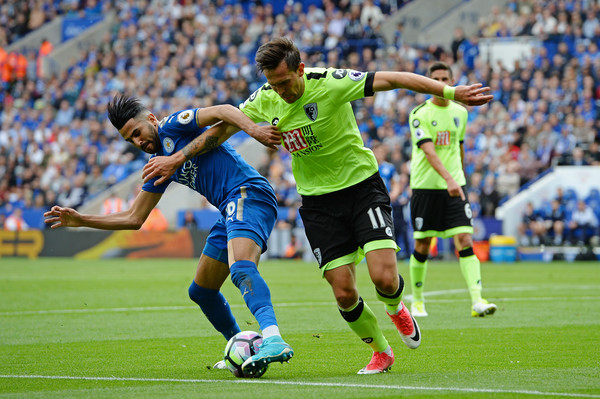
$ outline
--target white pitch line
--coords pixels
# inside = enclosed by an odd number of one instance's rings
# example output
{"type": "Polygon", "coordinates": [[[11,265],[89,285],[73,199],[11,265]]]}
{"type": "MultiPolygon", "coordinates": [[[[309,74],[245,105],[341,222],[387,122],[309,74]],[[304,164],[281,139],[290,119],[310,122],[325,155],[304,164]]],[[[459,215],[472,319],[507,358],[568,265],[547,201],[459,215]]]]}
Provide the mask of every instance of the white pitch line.
{"type": "MultiPolygon", "coordinates": [[[[8,312],[0,312],[0,316],[40,315],[47,314],[62,314],[85,313],[101,313],[112,312],[116,313],[123,312],[133,312],[156,311],[179,310],[197,309],[198,305],[183,305],[181,306],[165,306],[143,307],[137,307],[103,308],[68,309],[20,311],[8,312]]],[[[304,302],[302,303],[274,303],[278,307],[291,307],[314,306],[331,306],[333,302],[304,302]]],[[[245,308],[246,304],[230,304],[230,307],[235,308],[245,308]]]]}
{"type": "Polygon", "coordinates": [[[163,382],[198,383],[203,384],[207,383],[252,384],[283,385],[291,385],[305,387],[331,387],[354,388],[395,390],[430,391],[449,392],[482,393],[495,393],[518,394],[540,396],[555,396],[585,398],[600,398],[600,395],[562,392],[546,392],[534,390],[508,390],[502,389],[480,388],[445,387],[415,386],[387,385],[357,384],[336,383],[314,382],[290,381],[264,380],[247,380],[243,379],[227,380],[193,379],[151,378],[111,377],[60,376],[26,375],[0,375],[0,378],[11,379],[46,379],[61,380],[112,381],[151,382],[163,382]]]}
{"type": "MultiPolygon", "coordinates": [[[[0,312],[0,316],[44,315],[87,313],[108,313],[157,311],[180,310],[196,309],[197,305],[182,305],[178,306],[164,306],[104,308],[66,309],[42,310],[0,312]]],[[[463,302],[459,299],[429,299],[432,297],[442,296],[452,294],[467,293],[468,289],[454,289],[450,290],[431,291],[424,294],[430,303],[450,303],[463,302]]],[[[573,299],[584,300],[598,300],[600,297],[596,296],[583,296],[566,298],[560,297],[530,297],[508,298],[499,298],[499,302],[516,302],[525,300],[530,301],[540,301],[573,299]]],[[[325,302],[278,303],[273,303],[277,307],[297,307],[320,306],[332,306],[332,301],[325,302]]],[[[538,290],[540,287],[530,286],[523,286],[519,287],[506,287],[490,288],[486,291],[503,291],[507,292],[528,291],[538,290]]],[[[229,304],[233,308],[245,308],[246,304],[229,304]]],[[[412,295],[404,295],[404,300],[408,302],[412,301],[412,295]]],[[[597,286],[578,286],[579,289],[593,288],[597,290],[597,286]]],[[[467,296],[464,301],[468,300],[467,296]]]]}

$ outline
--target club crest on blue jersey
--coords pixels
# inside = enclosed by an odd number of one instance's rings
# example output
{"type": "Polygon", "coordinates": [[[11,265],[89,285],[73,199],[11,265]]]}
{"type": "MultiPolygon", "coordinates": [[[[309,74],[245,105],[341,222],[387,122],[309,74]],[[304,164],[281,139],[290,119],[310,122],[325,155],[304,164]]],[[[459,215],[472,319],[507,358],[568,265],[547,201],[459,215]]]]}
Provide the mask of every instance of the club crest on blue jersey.
{"type": "Polygon", "coordinates": [[[166,152],[170,154],[171,153],[172,153],[175,147],[174,142],[170,137],[166,137],[163,141],[163,146],[166,152]]]}
{"type": "Polygon", "coordinates": [[[310,103],[305,105],[304,104],[304,109],[307,116],[310,120],[314,122],[317,119],[318,113],[317,103],[310,103]]]}

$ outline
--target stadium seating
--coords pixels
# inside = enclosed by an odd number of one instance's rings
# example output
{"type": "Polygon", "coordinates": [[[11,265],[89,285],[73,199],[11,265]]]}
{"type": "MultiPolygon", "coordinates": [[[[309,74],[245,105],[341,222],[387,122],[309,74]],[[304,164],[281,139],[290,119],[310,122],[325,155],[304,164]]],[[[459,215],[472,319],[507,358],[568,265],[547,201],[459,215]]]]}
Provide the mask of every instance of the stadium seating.
{"type": "MultiPolygon", "coordinates": [[[[478,37],[537,37],[542,44],[512,72],[496,65],[486,65],[483,58],[473,64],[464,57],[478,46],[472,38],[456,38],[456,49],[444,49],[414,46],[402,42],[401,31],[395,32],[396,42],[385,44],[379,28],[361,25],[351,6],[341,9],[346,22],[357,30],[337,38],[330,28],[336,1],[322,11],[322,1],[299,0],[301,15],[290,13],[284,2],[227,1],[184,7],[176,3],[174,11],[162,9],[153,2],[143,3],[143,9],[126,2],[95,2],[105,12],[116,11],[118,22],[104,43],[82,49],[79,57],[67,71],[56,76],[40,76],[36,60],[37,49],[30,50],[25,76],[17,75],[6,62],[8,46],[24,36],[27,30],[18,26],[16,12],[6,14],[13,19],[0,28],[1,63],[6,72],[0,93],[0,182],[0,210],[16,206],[43,209],[53,205],[68,180],[72,188],[78,173],[89,177],[92,167],[100,166],[106,179],[113,185],[138,169],[147,159],[146,155],[127,147],[105,117],[105,104],[115,91],[138,95],[160,115],[178,109],[221,103],[239,104],[265,79],[255,73],[252,56],[258,45],[268,37],[285,34],[297,41],[308,65],[333,65],[363,70],[385,69],[414,71],[423,74],[428,63],[435,59],[444,59],[454,65],[457,83],[480,81],[491,86],[498,100],[488,106],[470,108],[470,124],[467,131],[465,167],[469,174],[502,176],[510,159],[518,162],[521,143],[527,142],[539,164],[538,172],[542,174],[558,162],[578,162],[571,154],[576,147],[584,149],[585,163],[594,164],[594,155],[587,152],[591,142],[597,140],[598,114],[595,99],[598,91],[597,78],[589,63],[598,37],[588,37],[576,26],[565,32],[546,32],[544,26],[527,23],[527,14],[540,12],[541,8],[513,2],[508,3],[518,18],[510,23],[508,32],[501,29],[505,16],[501,13],[480,22],[478,37]],[[62,128],[55,121],[63,99],[73,115],[72,123],[62,128]],[[551,151],[545,153],[542,139],[551,142],[551,151]],[[205,31],[206,20],[212,22],[214,33],[205,31]]],[[[406,123],[408,113],[427,97],[416,93],[390,92],[354,103],[358,123],[366,143],[381,141],[388,146],[388,156],[401,174],[407,174],[410,154],[410,140],[406,123]]],[[[275,161],[280,167],[261,166],[277,191],[282,206],[297,206],[298,196],[290,193],[293,182],[289,156],[283,154],[275,161]]],[[[44,0],[44,21],[77,11],[94,13],[82,4],[79,10],[70,9],[74,3],[52,2],[44,0]]],[[[554,15],[559,14],[552,1],[545,1],[554,15]]],[[[572,23],[584,24],[585,16],[572,23]]],[[[600,6],[590,3],[597,13],[600,6]]]]}

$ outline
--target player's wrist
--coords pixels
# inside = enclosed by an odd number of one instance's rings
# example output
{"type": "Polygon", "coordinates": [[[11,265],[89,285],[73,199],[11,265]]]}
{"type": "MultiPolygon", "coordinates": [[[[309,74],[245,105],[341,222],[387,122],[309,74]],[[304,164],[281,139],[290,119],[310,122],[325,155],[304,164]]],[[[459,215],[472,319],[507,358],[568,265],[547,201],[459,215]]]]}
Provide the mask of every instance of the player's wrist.
{"type": "Polygon", "coordinates": [[[176,161],[176,166],[180,166],[193,156],[192,154],[187,155],[187,154],[184,150],[181,150],[172,155],[176,161]]]}
{"type": "Polygon", "coordinates": [[[455,87],[447,85],[443,88],[443,97],[446,99],[453,100],[455,99],[455,95],[456,87],[455,87]]]}

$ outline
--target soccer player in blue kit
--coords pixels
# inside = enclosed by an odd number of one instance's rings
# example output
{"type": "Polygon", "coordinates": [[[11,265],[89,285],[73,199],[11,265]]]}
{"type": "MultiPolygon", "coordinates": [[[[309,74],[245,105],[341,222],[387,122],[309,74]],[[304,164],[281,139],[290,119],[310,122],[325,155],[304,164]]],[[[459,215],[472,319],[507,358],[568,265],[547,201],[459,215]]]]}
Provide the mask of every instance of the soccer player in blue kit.
{"type": "MultiPolygon", "coordinates": [[[[281,337],[271,300],[269,288],[257,269],[259,259],[264,250],[277,217],[277,204],[274,192],[268,181],[242,159],[226,140],[235,130],[236,126],[269,147],[280,142],[274,126],[257,126],[234,106],[221,105],[199,109],[192,109],[176,112],[159,121],[137,98],[116,95],[108,105],[108,118],[126,141],[147,153],[167,156],[178,152],[198,136],[207,130],[206,148],[198,154],[189,157],[171,178],[155,184],[157,178],[146,181],[129,210],[102,216],[81,214],[71,208],[54,206],[44,215],[51,228],[66,227],[87,227],[108,230],[139,229],[158,202],[171,181],[178,182],[205,196],[209,202],[218,208],[222,216],[211,229],[201,256],[194,279],[189,288],[189,297],[197,303],[213,326],[228,340],[240,330],[227,301],[219,290],[229,275],[262,329],[263,341],[258,353],[253,358],[250,373],[272,362],[289,360],[293,355],[293,350],[281,337]]],[[[224,363],[218,362],[215,368],[224,368],[224,363]]]]}

